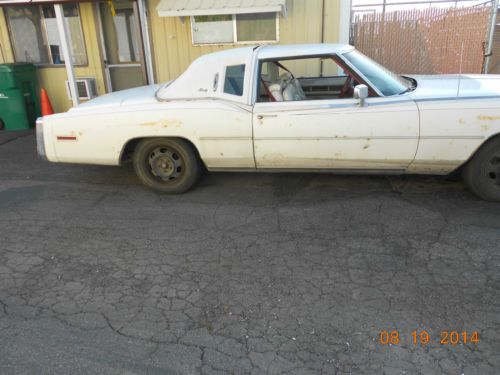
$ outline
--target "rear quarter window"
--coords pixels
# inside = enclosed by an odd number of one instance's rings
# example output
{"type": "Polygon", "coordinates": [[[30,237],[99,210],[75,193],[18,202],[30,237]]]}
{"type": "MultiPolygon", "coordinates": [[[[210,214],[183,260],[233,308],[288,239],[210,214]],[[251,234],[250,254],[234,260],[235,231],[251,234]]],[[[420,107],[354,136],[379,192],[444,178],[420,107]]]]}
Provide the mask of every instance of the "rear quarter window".
{"type": "Polygon", "coordinates": [[[244,63],[241,65],[227,66],[226,68],[224,84],[224,93],[237,96],[242,96],[243,94],[245,68],[244,63]]]}

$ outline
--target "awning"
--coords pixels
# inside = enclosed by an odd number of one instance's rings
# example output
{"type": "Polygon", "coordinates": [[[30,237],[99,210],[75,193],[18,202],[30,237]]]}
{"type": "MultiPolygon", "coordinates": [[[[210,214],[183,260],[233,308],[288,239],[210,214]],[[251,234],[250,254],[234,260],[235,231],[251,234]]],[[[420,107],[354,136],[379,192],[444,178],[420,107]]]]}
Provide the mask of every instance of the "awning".
{"type": "Polygon", "coordinates": [[[90,0],[0,0],[0,6],[15,5],[25,5],[46,4],[62,4],[66,3],[85,2],[90,0]]]}
{"type": "Polygon", "coordinates": [[[156,9],[160,17],[173,17],[198,16],[211,15],[234,14],[263,13],[272,12],[281,12],[286,13],[286,0],[161,0],[156,9]]]}

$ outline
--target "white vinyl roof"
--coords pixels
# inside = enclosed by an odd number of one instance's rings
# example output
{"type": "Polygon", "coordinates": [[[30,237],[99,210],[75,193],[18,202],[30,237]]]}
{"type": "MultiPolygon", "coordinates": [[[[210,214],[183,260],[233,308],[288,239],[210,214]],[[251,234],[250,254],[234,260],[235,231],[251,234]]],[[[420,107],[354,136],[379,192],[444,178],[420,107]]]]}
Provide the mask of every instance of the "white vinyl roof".
{"type": "Polygon", "coordinates": [[[161,0],[156,9],[158,12],[159,16],[165,17],[180,16],[178,17],[189,16],[217,15],[224,14],[243,14],[254,13],[277,12],[286,12],[286,0],[161,0]]]}

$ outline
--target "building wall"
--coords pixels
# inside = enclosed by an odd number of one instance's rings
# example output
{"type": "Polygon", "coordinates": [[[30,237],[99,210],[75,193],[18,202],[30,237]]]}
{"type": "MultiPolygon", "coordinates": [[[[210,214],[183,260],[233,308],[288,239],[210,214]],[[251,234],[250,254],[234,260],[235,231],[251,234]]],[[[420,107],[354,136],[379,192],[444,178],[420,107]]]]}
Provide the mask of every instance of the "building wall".
{"type": "MultiPolygon", "coordinates": [[[[80,14],[86,49],[88,62],[87,66],[75,67],[75,73],[76,77],[95,77],[97,86],[98,94],[101,95],[106,92],[100,47],[100,40],[97,31],[97,25],[94,10],[91,3],[80,3],[80,14]]],[[[72,102],[68,98],[65,83],[67,79],[65,65],[59,66],[51,66],[38,69],[38,75],[40,86],[46,89],[55,111],[60,112],[66,111],[72,106],[72,102]]]]}
{"type": "MultiPolygon", "coordinates": [[[[97,33],[97,29],[93,7],[91,3],[81,3],[79,6],[82,27],[87,55],[88,62],[86,66],[75,67],[75,73],[76,77],[95,77],[99,95],[106,93],[100,48],[100,40],[97,33]]],[[[37,68],[39,82],[40,86],[46,89],[53,107],[56,112],[61,112],[66,111],[71,107],[72,103],[68,98],[65,83],[67,79],[66,70],[64,65],[50,65],[37,68]]],[[[14,61],[14,59],[3,9],[0,7],[0,40],[4,57],[0,53],[0,62],[5,63],[9,63],[14,61]]]]}
{"type": "Polygon", "coordinates": [[[7,25],[5,19],[3,8],[0,8],[0,63],[10,63],[14,61],[13,53],[10,42],[9,37],[7,25]]]}
{"type": "MultiPolygon", "coordinates": [[[[151,32],[151,38],[153,49],[153,57],[157,82],[164,82],[175,78],[183,72],[193,60],[202,55],[212,52],[230,48],[240,47],[242,45],[192,46],[190,19],[186,17],[183,23],[179,17],[159,17],[156,8],[161,0],[149,0],[149,12],[151,32]]],[[[338,42],[339,36],[340,2],[346,0],[325,0],[324,29],[324,37],[322,41],[322,22],[323,0],[287,0],[288,14],[287,18],[280,16],[280,44],[305,43],[338,42]]],[[[319,65],[309,69],[311,74],[319,72],[319,65]]]]}
{"type": "MultiPolygon", "coordinates": [[[[159,17],[156,8],[160,0],[148,0],[148,8],[150,28],[150,35],[153,52],[153,59],[156,82],[165,82],[175,78],[183,72],[193,60],[204,54],[230,48],[240,47],[242,45],[192,46],[190,20],[187,16],[183,23],[179,17],[159,17]]],[[[280,44],[303,43],[338,42],[339,36],[340,2],[345,0],[324,0],[324,33],[322,27],[323,0],[287,0],[288,14],[287,19],[280,15],[280,44]]],[[[93,4],[89,2],[79,4],[82,27],[85,41],[88,62],[87,66],[75,67],[75,75],[78,77],[95,76],[99,95],[104,94],[106,91],[98,25],[93,4]]],[[[39,67],[38,74],[40,85],[46,89],[56,112],[68,111],[72,103],[68,98],[65,83],[67,77],[64,65],[39,67]]],[[[0,56],[0,63],[7,62],[13,62],[14,59],[3,10],[0,6],[0,42],[2,49],[0,56]]],[[[319,64],[314,65],[290,66],[290,68],[303,70],[299,74],[319,74],[319,64]]]]}

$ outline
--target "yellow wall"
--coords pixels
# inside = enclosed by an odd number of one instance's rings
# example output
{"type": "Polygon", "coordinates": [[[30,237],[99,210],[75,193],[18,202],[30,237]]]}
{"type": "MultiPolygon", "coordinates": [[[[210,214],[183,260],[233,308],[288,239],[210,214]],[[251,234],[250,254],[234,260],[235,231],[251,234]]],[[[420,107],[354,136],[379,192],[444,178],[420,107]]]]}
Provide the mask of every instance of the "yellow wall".
{"type": "MultiPolygon", "coordinates": [[[[100,53],[100,40],[97,31],[97,26],[92,3],[80,3],[80,14],[86,49],[88,62],[88,66],[75,67],[75,73],[76,77],[95,77],[99,95],[103,95],[106,91],[100,53]]],[[[59,66],[42,67],[38,69],[38,74],[40,86],[46,89],[52,104],[56,112],[62,112],[68,110],[72,104],[68,98],[65,83],[67,79],[65,65],[59,66]]]]}
{"type": "MultiPolygon", "coordinates": [[[[160,0],[149,0],[150,33],[156,82],[164,82],[175,78],[183,72],[193,60],[202,55],[219,50],[237,47],[242,45],[198,46],[192,46],[190,20],[187,16],[184,23],[177,17],[159,17],[156,8],[160,0]]],[[[301,43],[320,43],[322,32],[321,28],[322,6],[323,0],[287,0],[288,18],[280,17],[280,44],[301,43]]],[[[89,2],[79,4],[88,61],[88,65],[84,67],[75,67],[75,73],[77,77],[95,77],[99,94],[104,94],[106,90],[105,85],[97,24],[93,4],[89,2]]],[[[53,106],[56,112],[62,112],[70,108],[71,103],[67,96],[65,82],[67,78],[65,66],[43,66],[38,69],[39,84],[47,90],[53,106]]],[[[338,36],[340,0],[325,0],[324,28],[324,42],[338,42],[338,36]]],[[[13,54],[2,8],[0,6],[0,43],[2,47],[3,57],[0,53],[0,62],[13,62],[13,54]]],[[[316,74],[320,66],[303,66],[304,74],[316,74]]]]}
{"type": "MultiPolygon", "coordinates": [[[[97,31],[92,3],[83,3],[79,5],[82,28],[84,36],[88,62],[87,66],[75,67],[75,75],[78,77],[95,77],[99,95],[106,92],[100,54],[99,39],[97,31]]],[[[56,112],[62,112],[68,110],[71,106],[71,102],[68,98],[65,83],[67,79],[66,70],[64,65],[51,65],[37,68],[39,82],[40,86],[46,89],[53,107],[56,112]]],[[[0,56],[0,62],[13,62],[14,59],[3,10],[0,7],[0,42],[2,46],[2,50],[6,58],[4,59],[0,56]]]]}
{"type": "MultiPolygon", "coordinates": [[[[184,23],[177,17],[159,17],[156,8],[161,0],[149,0],[150,29],[156,77],[156,82],[164,82],[175,78],[182,73],[193,60],[201,55],[216,51],[231,48],[240,47],[243,45],[192,46],[190,19],[186,17],[184,23]]],[[[322,0],[287,0],[288,15],[286,19],[281,15],[280,20],[280,44],[303,43],[322,43],[321,37],[322,0]]],[[[338,33],[340,9],[340,0],[325,0],[325,25],[324,42],[338,42],[338,33]]],[[[318,72],[319,66],[313,68],[314,72],[318,72]]]]}
{"type": "Polygon", "coordinates": [[[2,8],[0,8],[0,63],[10,63],[14,61],[12,48],[10,43],[7,25],[5,19],[4,13],[2,8]]]}

